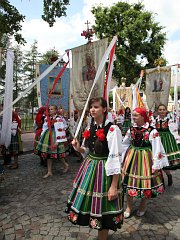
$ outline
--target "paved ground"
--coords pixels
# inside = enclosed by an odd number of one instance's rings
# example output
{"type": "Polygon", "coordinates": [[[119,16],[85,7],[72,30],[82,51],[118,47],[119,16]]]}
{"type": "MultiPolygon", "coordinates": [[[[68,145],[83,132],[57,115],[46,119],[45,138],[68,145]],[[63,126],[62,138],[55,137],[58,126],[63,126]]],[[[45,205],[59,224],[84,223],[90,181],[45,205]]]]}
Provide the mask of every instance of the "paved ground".
{"type": "MultiPolygon", "coordinates": [[[[47,169],[39,165],[39,158],[31,153],[20,156],[19,165],[19,169],[15,170],[6,169],[6,180],[0,183],[0,240],[21,240],[25,239],[40,240],[71,240],[75,239],[82,240],[95,240],[97,235],[97,231],[84,227],[75,226],[68,222],[66,215],[64,210],[69,193],[72,187],[72,182],[75,176],[77,170],[80,164],[75,157],[70,157],[68,160],[71,168],[69,173],[63,175],[59,161],[54,163],[54,176],[45,180],[41,178],[45,173],[47,169]]],[[[147,211],[144,217],[140,218],[136,217],[135,212],[130,219],[125,220],[121,230],[114,233],[110,231],[109,240],[121,239],[134,240],[167,240],[180,239],[180,175],[178,170],[173,175],[174,184],[171,188],[167,187],[166,191],[163,195],[156,199],[149,201],[147,211]]],[[[32,141],[31,137],[27,138],[26,145],[26,149],[30,149],[32,141]]],[[[138,201],[136,201],[135,208],[137,208],[138,201]]],[[[168,180],[165,178],[166,186],[168,180]]]]}

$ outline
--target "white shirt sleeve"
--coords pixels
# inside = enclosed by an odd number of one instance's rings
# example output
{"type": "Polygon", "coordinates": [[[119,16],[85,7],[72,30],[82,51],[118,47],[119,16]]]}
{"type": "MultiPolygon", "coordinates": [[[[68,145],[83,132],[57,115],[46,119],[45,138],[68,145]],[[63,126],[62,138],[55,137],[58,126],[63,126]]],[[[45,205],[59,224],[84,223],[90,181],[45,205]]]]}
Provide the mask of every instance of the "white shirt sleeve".
{"type": "Polygon", "coordinates": [[[48,128],[48,126],[47,117],[46,117],[43,124],[41,135],[41,137],[48,128]]]}
{"type": "Polygon", "coordinates": [[[168,123],[169,129],[171,133],[174,137],[176,141],[177,144],[180,144],[180,137],[178,133],[178,126],[175,124],[177,123],[175,123],[171,120],[170,119],[168,123]]]}
{"type": "Polygon", "coordinates": [[[130,128],[126,133],[125,137],[123,138],[122,147],[122,161],[124,161],[124,158],[127,150],[131,143],[130,136],[131,138],[130,130],[130,128]]]}
{"type": "Polygon", "coordinates": [[[152,147],[152,152],[153,164],[152,169],[162,169],[164,167],[169,166],[168,160],[163,146],[161,142],[160,136],[159,135],[156,129],[154,129],[150,132],[149,139],[150,140],[152,147]]]}
{"type": "Polygon", "coordinates": [[[122,160],[121,156],[122,140],[122,135],[120,130],[117,125],[112,125],[109,130],[107,135],[107,139],[109,151],[109,153],[106,164],[105,165],[106,175],[108,176],[116,174],[119,174],[121,171],[121,164],[122,160]]]}

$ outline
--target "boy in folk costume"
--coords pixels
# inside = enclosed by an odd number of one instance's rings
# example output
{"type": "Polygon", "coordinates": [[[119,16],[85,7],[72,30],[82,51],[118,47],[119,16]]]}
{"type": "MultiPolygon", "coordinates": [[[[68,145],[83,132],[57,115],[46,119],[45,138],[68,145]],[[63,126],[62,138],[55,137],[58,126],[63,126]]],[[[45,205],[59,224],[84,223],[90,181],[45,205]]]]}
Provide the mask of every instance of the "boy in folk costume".
{"type": "Polygon", "coordinates": [[[122,171],[123,175],[123,183],[125,188],[125,192],[127,196],[127,207],[124,213],[125,218],[129,218],[133,210],[133,202],[132,204],[133,197],[137,198],[141,198],[141,202],[139,208],[137,212],[137,216],[141,217],[145,214],[146,208],[146,200],[149,198],[153,198],[164,192],[163,176],[161,169],[169,165],[168,162],[165,151],[162,144],[158,133],[156,129],[149,125],[149,120],[145,109],[141,108],[135,108],[133,112],[132,116],[134,123],[132,127],[127,131],[126,135],[123,140],[123,152],[122,157],[124,158],[122,171]]]}
{"type": "Polygon", "coordinates": [[[98,240],[107,240],[108,236],[108,230],[110,229],[115,231],[120,228],[123,221],[123,197],[121,179],[121,153],[120,155],[122,138],[121,132],[117,125],[113,125],[107,118],[107,103],[105,99],[101,98],[92,98],[89,102],[89,109],[92,120],[90,126],[83,133],[84,140],[82,145],[82,147],[76,138],[72,142],[74,149],[82,154],[84,158],[84,160],[78,172],[73,185],[73,189],[69,197],[66,210],[69,219],[73,224],[77,224],[83,226],[87,226],[98,230],[98,240]]]}
{"type": "Polygon", "coordinates": [[[43,158],[47,159],[47,164],[48,170],[47,174],[45,174],[43,178],[47,178],[53,175],[52,170],[53,159],[60,159],[63,164],[64,169],[63,172],[67,172],[69,167],[65,160],[65,155],[66,157],[64,144],[67,140],[66,135],[66,129],[67,127],[65,123],[61,117],[57,115],[57,106],[52,105],[50,106],[49,107],[49,118],[46,116],[43,126],[43,127],[40,140],[37,146],[38,154],[42,156],[43,158]]]}

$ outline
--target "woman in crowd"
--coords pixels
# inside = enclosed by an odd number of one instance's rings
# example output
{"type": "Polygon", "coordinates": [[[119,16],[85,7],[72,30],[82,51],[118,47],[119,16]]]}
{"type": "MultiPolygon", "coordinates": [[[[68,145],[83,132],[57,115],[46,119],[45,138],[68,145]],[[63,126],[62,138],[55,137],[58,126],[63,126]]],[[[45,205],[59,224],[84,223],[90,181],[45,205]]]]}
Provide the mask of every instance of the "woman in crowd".
{"type": "Polygon", "coordinates": [[[14,111],[12,113],[11,133],[11,140],[10,144],[6,149],[4,145],[3,152],[3,154],[8,155],[8,154],[12,157],[14,158],[14,163],[9,165],[9,168],[12,169],[17,169],[19,167],[18,162],[18,157],[21,153],[22,155],[23,150],[21,138],[21,120],[18,114],[14,111]]]}
{"type": "MultiPolygon", "coordinates": [[[[45,115],[46,107],[43,106],[39,108],[37,113],[36,116],[34,124],[35,123],[34,129],[35,127],[35,133],[34,148],[34,153],[37,154],[37,145],[39,142],[42,130],[43,125],[44,123],[45,115]]],[[[47,160],[41,157],[43,156],[40,156],[40,157],[41,162],[40,160],[41,165],[47,166],[45,165],[47,165],[46,161],[47,160]]]]}
{"type": "Polygon", "coordinates": [[[124,121],[122,125],[122,135],[125,136],[126,132],[127,132],[131,125],[131,111],[129,107],[127,107],[125,108],[124,117],[124,121]]]}
{"type": "Polygon", "coordinates": [[[108,236],[108,230],[110,229],[115,231],[120,228],[123,220],[123,200],[121,178],[120,174],[121,170],[121,153],[120,155],[122,140],[122,136],[118,126],[114,125],[106,118],[107,114],[107,103],[105,99],[101,98],[92,98],[89,102],[89,110],[92,118],[90,126],[84,131],[83,135],[84,139],[81,147],[77,139],[73,139],[72,144],[75,150],[81,153],[85,159],[84,160],[78,172],[73,185],[73,189],[69,197],[66,210],[69,219],[72,223],[84,226],[89,226],[94,229],[98,229],[98,240],[106,240],[108,236]]]}
{"type": "Polygon", "coordinates": [[[158,107],[158,115],[156,119],[155,120],[155,126],[158,131],[161,138],[161,141],[163,145],[168,158],[169,163],[168,167],[163,168],[163,170],[166,174],[168,178],[168,185],[171,186],[173,182],[172,177],[170,170],[175,170],[180,168],[180,137],[178,134],[178,130],[176,125],[172,120],[168,118],[167,113],[167,108],[164,104],[160,104],[158,107]]]}
{"type": "Polygon", "coordinates": [[[45,174],[43,178],[47,178],[53,175],[52,170],[53,159],[60,159],[63,164],[64,169],[63,172],[67,172],[69,167],[69,166],[65,160],[65,149],[64,142],[66,142],[67,141],[66,136],[66,127],[67,127],[65,123],[61,117],[57,115],[57,106],[52,105],[50,106],[49,107],[49,116],[45,118],[42,131],[40,140],[37,146],[38,154],[40,154],[43,158],[47,159],[47,163],[48,171],[46,175],[45,174]]]}
{"type": "Polygon", "coordinates": [[[125,218],[129,218],[133,210],[133,197],[141,198],[141,202],[139,208],[137,212],[137,216],[141,217],[145,214],[146,208],[146,199],[153,198],[164,192],[163,176],[161,169],[164,167],[168,166],[168,161],[163,147],[158,133],[156,129],[149,125],[149,120],[146,113],[146,110],[142,108],[135,108],[132,115],[134,123],[132,127],[127,131],[126,135],[123,140],[123,152],[122,157],[124,158],[122,171],[123,175],[123,183],[125,188],[125,192],[127,196],[127,207],[124,213],[125,218]]]}

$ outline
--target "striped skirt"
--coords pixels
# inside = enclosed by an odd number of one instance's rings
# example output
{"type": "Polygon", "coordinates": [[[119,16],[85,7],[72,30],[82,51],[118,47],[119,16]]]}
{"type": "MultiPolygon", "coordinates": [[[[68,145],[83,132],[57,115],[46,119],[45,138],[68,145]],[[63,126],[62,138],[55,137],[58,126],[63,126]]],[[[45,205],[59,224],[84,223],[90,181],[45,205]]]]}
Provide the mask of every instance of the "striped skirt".
{"type": "Polygon", "coordinates": [[[112,176],[106,176],[105,168],[105,164],[107,160],[107,157],[99,157],[90,154],[83,162],[73,183],[73,189],[69,197],[66,209],[66,213],[68,213],[68,218],[73,224],[77,224],[83,226],[88,226],[91,228],[100,230],[103,229],[110,229],[116,231],[118,227],[120,229],[123,222],[123,194],[121,181],[121,177],[119,177],[118,192],[118,198],[112,201],[108,201],[108,191],[111,185],[112,180],[112,176]]]}
{"type": "MultiPolygon", "coordinates": [[[[49,130],[46,130],[41,137],[37,145],[35,153],[45,159],[56,159],[65,158],[65,150],[64,143],[59,143],[57,147],[51,148],[50,135],[50,134],[49,130]]],[[[53,144],[56,143],[56,136],[55,131],[56,130],[52,129],[52,134],[53,144]]]]}
{"type": "Polygon", "coordinates": [[[177,145],[176,141],[174,137],[171,133],[172,132],[159,132],[160,138],[161,136],[161,141],[163,145],[168,158],[169,166],[164,168],[165,169],[175,170],[180,168],[180,145],[177,145]]]}
{"type": "Polygon", "coordinates": [[[131,145],[129,149],[128,149],[124,160],[122,172],[123,172],[123,181],[125,192],[127,195],[132,196],[138,198],[153,198],[164,192],[164,182],[162,172],[160,169],[156,174],[152,174],[152,152],[150,148],[140,148],[132,146],[131,145]]]}
{"type": "Polygon", "coordinates": [[[21,136],[19,132],[17,132],[15,136],[13,135],[11,135],[11,142],[7,149],[6,150],[6,154],[14,155],[18,155],[23,153],[23,149],[22,144],[21,136]]]}

